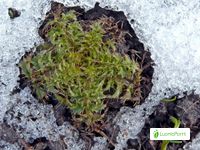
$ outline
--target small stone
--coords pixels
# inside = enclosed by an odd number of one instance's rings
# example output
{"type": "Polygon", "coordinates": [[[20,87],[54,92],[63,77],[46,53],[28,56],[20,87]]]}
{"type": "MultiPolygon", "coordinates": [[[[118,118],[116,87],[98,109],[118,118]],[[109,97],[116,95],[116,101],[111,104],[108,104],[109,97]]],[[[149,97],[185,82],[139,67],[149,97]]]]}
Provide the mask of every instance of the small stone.
{"type": "Polygon", "coordinates": [[[17,10],[14,8],[8,8],[8,15],[9,15],[11,19],[13,19],[20,16],[21,13],[17,10]]]}
{"type": "Polygon", "coordinates": [[[128,139],[127,143],[128,147],[128,149],[137,149],[139,147],[139,143],[137,139],[128,139]]]}

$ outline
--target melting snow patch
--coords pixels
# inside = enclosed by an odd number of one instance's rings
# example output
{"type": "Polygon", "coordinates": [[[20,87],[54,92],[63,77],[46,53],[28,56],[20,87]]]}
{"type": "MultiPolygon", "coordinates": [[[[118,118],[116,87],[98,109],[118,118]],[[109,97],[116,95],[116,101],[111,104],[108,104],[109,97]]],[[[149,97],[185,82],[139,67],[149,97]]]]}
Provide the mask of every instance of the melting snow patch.
{"type": "MultiPolygon", "coordinates": [[[[133,26],[137,34],[150,51],[155,62],[154,85],[152,92],[147,100],[144,104],[133,109],[123,107],[118,116],[117,123],[120,127],[121,131],[117,139],[119,143],[115,149],[125,147],[127,139],[136,135],[142,127],[144,120],[152,111],[152,106],[157,104],[160,99],[175,94],[196,89],[196,93],[200,94],[200,88],[199,84],[200,78],[200,18],[200,5],[199,1],[193,0],[190,1],[186,0],[139,0],[99,0],[101,6],[109,6],[112,8],[124,11],[130,20],[134,19],[133,26]],[[143,108],[147,109],[146,113],[143,108]]],[[[52,107],[47,105],[39,104],[35,99],[31,97],[30,91],[26,89],[21,93],[10,97],[10,93],[17,84],[19,70],[15,65],[24,53],[37,44],[42,42],[37,33],[39,25],[50,5],[50,0],[20,0],[16,1],[12,0],[0,0],[0,47],[1,51],[0,56],[0,98],[1,102],[0,109],[0,121],[6,118],[9,124],[15,127],[21,135],[29,141],[40,136],[45,136],[52,140],[56,140],[60,134],[68,134],[72,137],[71,143],[67,136],[67,141],[73,146],[78,146],[74,149],[79,149],[83,143],[75,144],[77,142],[76,137],[70,130],[71,126],[67,124],[59,127],[55,124],[52,107]],[[21,16],[12,20],[9,18],[7,10],[9,7],[13,7],[21,11],[21,16]],[[17,120],[18,113],[22,113],[21,121],[17,120]],[[36,121],[31,120],[30,116],[37,117],[36,121]],[[9,109],[14,111],[11,117],[9,109]],[[5,117],[3,115],[8,111],[5,117]],[[29,106],[26,102],[30,102],[29,106]],[[74,135],[75,139],[72,138],[74,135]]],[[[95,1],[91,0],[73,0],[59,1],[72,6],[78,4],[88,9],[94,5],[95,1]]]]}
{"type": "Polygon", "coordinates": [[[106,146],[107,142],[105,138],[101,137],[95,137],[94,140],[95,144],[94,145],[91,149],[92,150],[105,150],[106,148],[106,146]]]}
{"type": "Polygon", "coordinates": [[[199,133],[196,137],[196,139],[195,139],[191,142],[187,143],[184,147],[184,150],[199,150],[200,146],[200,135],[199,133]]]}
{"type": "Polygon", "coordinates": [[[19,93],[20,94],[16,94],[12,97],[17,101],[17,105],[12,106],[12,108],[7,111],[5,116],[4,117],[4,121],[6,121],[6,123],[12,127],[17,130],[17,131],[23,139],[28,142],[33,143],[34,140],[38,138],[44,137],[51,141],[59,141],[61,136],[64,137],[64,140],[69,149],[79,149],[84,146],[82,140],[78,140],[79,136],[77,132],[74,131],[76,131],[70,124],[66,123],[59,127],[56,123],[56,119],[55,119],[53,110],[51,105],[47,105],[42,103],[39,103],[36,99],[32,97],[31,92],[29,88],[26,88],[19,93]]]}
{"type": "Polygon", "coordinates": [[[11,144],[6,142],[2,140],[0,140],[0,149],[3,150],[18,150],[21,148],[16,144],[11,144]]]}
{"type": "Polygon", "coordinates": [[[37,33],[37,27],[40,20],[44,13],[47,9],[47,2],[45,3],[40,0],[35,4],[31,1],[26,0],[24,1],[1,0],[0,3],[0,41],[0,47],[1,51],[0,56],[0,96],[1,102],[0,109],[1,111],[0,116],[0,120],[2,121],[4,114],[9,107],[16,102],[9,98],[10,93],[17,84],[19,72],[18,68],[15,66],[23,54],[27,51],[37,43],[41,41],[37,33]],[[21,16],[13,20],[12,21],[8,15],[8,8],[10,7],[17,8],[21,12],[21,16]]]}

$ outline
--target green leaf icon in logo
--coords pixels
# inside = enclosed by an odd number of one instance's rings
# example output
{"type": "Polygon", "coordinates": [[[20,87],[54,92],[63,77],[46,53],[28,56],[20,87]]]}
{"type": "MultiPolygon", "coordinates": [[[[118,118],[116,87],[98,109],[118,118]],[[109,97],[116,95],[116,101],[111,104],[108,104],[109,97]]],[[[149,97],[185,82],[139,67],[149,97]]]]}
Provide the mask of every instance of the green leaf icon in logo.
{"type": "Polygon", "coordinates": [[[159,134],[158,130],[155,130],[153,133],[155,139],[158,138],[159,134]]]}

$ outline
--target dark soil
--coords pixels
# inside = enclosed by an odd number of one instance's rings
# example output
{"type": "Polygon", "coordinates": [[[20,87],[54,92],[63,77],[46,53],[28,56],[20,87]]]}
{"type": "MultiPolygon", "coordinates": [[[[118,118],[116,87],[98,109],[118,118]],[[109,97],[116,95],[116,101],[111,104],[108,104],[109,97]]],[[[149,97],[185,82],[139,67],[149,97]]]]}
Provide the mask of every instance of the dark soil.
{"type": "MultiPolygon", "coordinates": [[[[46,137],[40,137],[42,138],[35,139],[33,143],[26,143],[26,141],[24,139],[20,138],[20,136],[14,129],[7,125],[8,124],[2,123],[4,124],[0,124],[0,139],[7,142],[12,144],[16,144],[16,143],[24,150],[66,150],[67,148],[67,146],[62,139],[62,138],[58,141],[50,141],[45,138],[46,137]]],[[[0,149],[4,149],[5,148],[0,146],[0,149]]]]}
{"type": "Polygon", "coordinates": [[[67,148],[67,146],[61,138],[59,141],[50,141],[45,138],[46,137],[40,137],[42,138],[35,139],[33,143],[30,143],[30,146],[32,150],[66,150],[67,148]]]}
{"type": "Polygon", "coordinates": [[[14,143],[18,143],[19,136],[17,135],[16,131],[9,126],[5,123],[1,123],[3,124],[0,124],[0,139],[6,141],[6,142],[14,144],[14,143]]]}
{"type": "MultiPolygon", "coordinates": [[[[152,68],[153,63],[150,52],[144,50],[144,46],[139,40],[131,26],[126,17],[122,11],[118,11],[108,10],[99,6],[99,3],[96,3],[95,7],[87,11],[78,6],[76,7],[65,7],[62,3],[52,2],[51,8],[49,12],[47,12],[46,17],[39,29],[39,35],[43,38],[45,42],[48,42],[48,39],[46,35],[49,31],[49,27],[48,22],[52,20],[57,16],[59,16],[63,13],[67,13],[68,11],[73,10],[76,12],[78,20],[83,24],[83,28],[87,28],[87,25],[97,20],[105,21],[104,30],[108,32],[104,38],[109,38],[109,32],[113,32],[116,38],[118,52],[122,54],[126,54],[132,59],[138,62],[142,71],[141,75],[142,77],[140,82],[137,86],[134,95],[135,96],[132,101],[127,101],[124,105],[123,100],[117,99],[119,100],[110,100],[112,99],[105,100],[106,105],[107,103],[107,108],[104,113],[105,113],[105,118],[103,124],[102,122],[98,123],[98,127],[100,130],[100,132],[95,132],[90,133],[89,131],[85,131],[85,125],[78,126],[78,130],[80,131],[80,135],[85,139],[90,139],[87,140],[88,144],[88,148],[89,150],[93,142],[92,140],[94,136],[102,136],[103,132],[108,138],[108,139],[114,143],[116,142],[116,136],[118,133],[118,129],[114,127],[112,121],[115,116],[122,106],[126,106],[133,107],[140,104],[144,102],[145,98],[149,95],[152,87],[152,83],[153,67],[152,68]],[[108,22],[112,22],[110,23],[117,25],[111,29],[117,29],[115,30],[108,31],[108,22]],[[102,18],[107,18],[107,20],[100,19],[102,18]],[[120,38],[121,34],[124,37],[120,38]]],[[[57,125],[62,125],[64,121],[69,120],[75,127],[76,125],[72,120],[70,111],[65,107],[59,105],[57,100],[52,96],[54,95],[49,94],[49,103],[53,105],[55,110],[55,116],[57,120],[57,125]]],[[[23,88],[28,84],[21,74],[20,77],[20,87],[23,88]]],[[[113,149],[114,146],[108,145],[108,149],[113,149]]]]}
{"type": "Polygon", "coordinates": [[[173,116],[181,120],[181,123],[180,128],[190,128],[191,130],[190,134],[191,136],[190,141],[184,141],[183,140],[181,144],[175,144],[169,143],[167,149],[170,150],[174,150],[183,149],[183,146],[194,139],[196,135],[200,132],[200,99],[199,95],[195,95],[193,92],[192,94],[188,95],[187,94],[182,98],[175,100],[177,101],[171,102],[162,102],[157,106],[156,107],[155,111],[149,117],[146,121],[144,126],[140,133],[138,135],[138,139],[130,139],[127,141],[127,145],[128,145],[127,149],[146,150],[159,150],[161,146],[162,141],[151,141],[149,137],[150,128],[173,128],[173,124],[170,120],[170,116],[173,116]]]}
{"type": "MultiPolygon", "coordinates": [[[[9,126],[5,121],[4,123],[0,124],[0,138],[1,140],[11,144],[17,144],[22,148],[25,150],[32,150],[31,144],[30,146],[29,143],[27,143],[24,139],[23,140],[20,136],[13,128],[14,127],[9,126]]],[[[1,144],[0,149],[4,149],[6,148],[2,145],[1,144]]]]}

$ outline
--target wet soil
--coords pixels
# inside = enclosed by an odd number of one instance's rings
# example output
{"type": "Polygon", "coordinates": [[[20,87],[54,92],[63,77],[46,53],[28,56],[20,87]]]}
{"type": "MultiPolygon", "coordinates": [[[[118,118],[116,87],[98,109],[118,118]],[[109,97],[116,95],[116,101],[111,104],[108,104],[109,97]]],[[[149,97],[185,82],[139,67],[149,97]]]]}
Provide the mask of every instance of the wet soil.
{"type": "Polygon", "coordinates": [[[33,143],[30,143],[30,146],[32,150],[66,150],[67,148],[67,146],[61,138],[59,141],[50,141],[45,138],[46,137],[43,137],[35,139],[33,143]]]}
{"type": "Polygon", "coordinates": [[[156,106],[155,110],[149,117],[146,121],[144,126],[140,133],[138,135],[138,139],[130,139],[127,141],[127,145],[128,145],[126,149],[147,150],[160,150],[161,148],[162,141],[151,141],[149,137],[150,128],[173,128],[173,124],[170,120],[170,116],[172,116],[176,118],[181,120],[181,123],[180,128],[189,128],[191,129],[190,136],[191,136],[190,141],[182,141],[182,143],[178,144],[173,143],[169,143],[167,147],[167,150],[181,150],[186,143],[191,142],[200,131],[200,99],[199,95],[196,95],[193,93],[189,95],[185,94],[185,96],[173,102],[162,102],[157,106],[156,106]]]}
{"type": "MultiPolygon", "coordinates": [[[[148,96],[151,90],[152,86],[153,67],[153,62],[149,51],[144,50],[144,46],[139,40],[130,24],[127,19],[125,15],[122,11],[114,11],[99,7],[99,3],[96,3],[94,8],[87,11],[80,7],[65,7],[62,3],[52,2],[50,11],[46,15],[45,19],[39,28],[38,33],[43,38],[45,42],[48,42],[47,34],[50,28],[48,22],[59,16],[63,13],[68,13],[71,9],[75,11],[78,19],[83,26],[87,29],[87,25],[97,20],[105,21],[105,26],[102,26],[107,33],[104,38],[109,38],[109,32],[113,32],[117,45],[117,52],[127,55],[132,59],[138,62],[142,71],[141,74],[142,77],[140,82],[137,85],[134,96],[133,100],[125,102],[124,104],[123,100],[117,99],[119,100],[106,99],[105,102],[107,105],[107,109],[103,113],[105,114],[105,118],[103,122],[98,123],[99,132],[93,132],[85,131],[86,126],[84,124],[78,127],[80,134],[83,139],[90,139],[86,141],[88,145],[86,149],[90,149],[93,143],[93,136],[102,136],[102,133],[106,135],[111,142],[116,143],[116,136],[119,132],[118,127],[114,128],[113,119],[122,106],[126,106],[133,107],[140,104],[144,102],[146,97],[148,96]],[[110,21],[113,30],[108,30],[110,21]]],[[[66,121],[70,121],[75,127],[76,125],[72,119],[71,114],[69,109],[64,106],[60,105],[53,95],[49,94],[49,98],[48,102],[54,106],[54,110],[58,125],[62,125],[66,121]]],[[[26,86],[29,86],[27,82],[21,74],[19,82],[22,89],[26,86]]],[[[108,144],[107,147],[109,149],[113,149],[114,147],[108,144]]],[[[33,91],[33,95],[36,96],[34,92],[33,91]]],[[[45,141],[42,142],[45,143],[45,141]]]]}
{"type": "MultiPolygon", "coordinates": [[[[0,124],[0,139],[8,143],[14,144],[18,144],[23,150],[66,150],[67,148],[67,146],[62,139],[62,138],[58,141],[50,141],[43,137],[36,139],[31,143],[27,143],[24,139],[20,138],[20,135],[11,127],[5,123],[1,123],[3,124],[0,124]]],[[[0,146],[0,149],[4,149],[5,148],[0,146]]]]}

